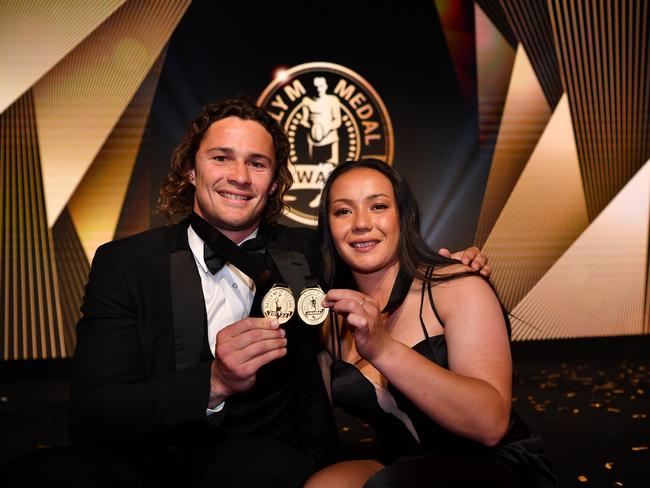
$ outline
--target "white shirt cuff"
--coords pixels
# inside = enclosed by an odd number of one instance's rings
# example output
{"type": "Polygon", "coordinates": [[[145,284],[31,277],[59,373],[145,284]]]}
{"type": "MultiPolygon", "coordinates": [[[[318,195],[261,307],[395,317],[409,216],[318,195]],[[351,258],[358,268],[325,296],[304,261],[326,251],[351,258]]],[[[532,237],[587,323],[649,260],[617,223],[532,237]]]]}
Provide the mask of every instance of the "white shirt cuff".
{"type": "Polygon", "coordinates": [[[208,416],[208,417],[223,410],[223,409],[225,405],[225,400],[215,407],[211,409],[209,408],[206,409],[206,416],[208,416]]]}

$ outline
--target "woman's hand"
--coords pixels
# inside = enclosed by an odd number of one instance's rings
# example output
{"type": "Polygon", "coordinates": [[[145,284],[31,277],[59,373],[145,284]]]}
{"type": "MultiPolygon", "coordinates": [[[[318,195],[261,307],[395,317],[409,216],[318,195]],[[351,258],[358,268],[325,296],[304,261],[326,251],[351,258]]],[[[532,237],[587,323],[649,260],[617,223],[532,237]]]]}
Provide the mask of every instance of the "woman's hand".
{"type": "Polygon", "coordinates": [[[372,363],[382,352],[386,351],[393,341],[390,335],[385,329],[385,316],[381,312],[378,302],[374,299],[366,296],[359,292],[347,289],[331,289],[326,295],[323,306],[331,309],[345,318],[345,323],[348,327],[354,339],[356,349],[360,356],[372,363]]]}

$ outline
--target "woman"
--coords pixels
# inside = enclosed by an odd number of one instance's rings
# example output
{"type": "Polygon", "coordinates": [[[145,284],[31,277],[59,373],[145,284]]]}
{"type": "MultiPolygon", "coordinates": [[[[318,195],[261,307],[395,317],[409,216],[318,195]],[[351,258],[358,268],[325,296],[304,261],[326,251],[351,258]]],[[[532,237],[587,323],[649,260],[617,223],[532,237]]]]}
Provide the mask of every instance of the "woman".
{"type": "Polygon", "coordinates": [[[539,438],[532,438],[519,418],[510,411],[512,370],[507,317],[488,282],[471,268],[433,252],[420,235],[417,205],[407,183],[391,167],[378,160],[360,160],[339,165],[331,174],[323,190],[319,216],[325,279],[330,287],[324,302],[341,320],[334,319],[327,340],[330,371],[325,371],[333,402],[369,423],[375,429],[382,449],[381,459],[343,462],[329,467],[314,475],[305,486],[312,488],[331,486],[466,486],[557,486],[547,458],[540,454],[539,438]]]}

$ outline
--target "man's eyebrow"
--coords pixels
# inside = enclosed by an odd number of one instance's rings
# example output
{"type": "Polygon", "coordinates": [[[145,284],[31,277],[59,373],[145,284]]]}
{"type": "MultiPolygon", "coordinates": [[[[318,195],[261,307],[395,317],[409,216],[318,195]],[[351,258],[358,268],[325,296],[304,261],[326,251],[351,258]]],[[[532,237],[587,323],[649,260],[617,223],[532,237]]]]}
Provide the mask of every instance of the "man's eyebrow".
{"type": "MultiPolygon", "coordinates": [[[[217,151],[225,153],[231,155],[236,152],[234,148],[230,147],[222,147],[216,146],[218,147],[213,147],[206,149],[206,152],[217,151]]],[[[251,153],[247,154],[247,158],[263,158],[269,161],[272,161],[272,157],[261,153],[251,153]]]]}
{"type": "Polygon", "coordinates": [[[251,158],[261,158],[265,159],[269,161],[272,161],[272,158],[264,154],[258,153],[252,153],[248,155],[251,158]]]}
{"type": "Polygon", "coordinates": [[[235,152],[233,148],[231,147],[212,147],[206,149],[206,152],[215,151],[219,151],[231,154],[235,152]]]}

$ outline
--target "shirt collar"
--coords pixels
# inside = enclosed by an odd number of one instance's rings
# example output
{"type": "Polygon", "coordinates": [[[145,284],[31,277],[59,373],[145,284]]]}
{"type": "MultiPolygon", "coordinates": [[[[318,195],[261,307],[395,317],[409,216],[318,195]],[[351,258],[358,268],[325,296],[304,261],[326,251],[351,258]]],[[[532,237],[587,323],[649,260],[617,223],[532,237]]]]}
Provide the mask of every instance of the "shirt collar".
{"type": "MultiPolygon", "coordinates": [[[[204,256],[204,241],[196,234],[191,225],[187,228],[188,241],[191,251],[194,256],[196,261],[201,269],[208,274],[209,271],[205,263],[204,256]]],[[[253,232],[244,239],[239,245],[240,245],[247,241],[256,237],[258,233],[259,228],[256,228],[253,232]]]]}

